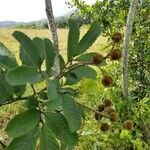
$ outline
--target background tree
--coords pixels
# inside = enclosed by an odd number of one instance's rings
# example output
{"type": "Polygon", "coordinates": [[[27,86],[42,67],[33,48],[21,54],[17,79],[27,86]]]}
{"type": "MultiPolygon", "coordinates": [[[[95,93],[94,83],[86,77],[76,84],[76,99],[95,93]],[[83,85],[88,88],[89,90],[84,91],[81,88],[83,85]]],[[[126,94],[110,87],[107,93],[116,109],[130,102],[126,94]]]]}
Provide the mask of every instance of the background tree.
{"type": "MultiPolygon", "coordinates": [[[[133,24],[135,19],[136,12],[138,8],[137,9],[138,5],[138,2],[140,1],[136,0],[132,0],[134,1],[131,1],[131,3],[128,15],[127,20],[124,36],[123,51],[122,69],[122,76],[123,86],[122,84],[123,88],[123,94],[126,100],[128,101],[129,96],[128,81],[129,83],[128,78],[128,63],[129,59],[128,61],[129,57],[128,54],[130,42],[130,37],[132,33],[133,24]]],[[[127,110],[129,110],[129,107],[127,103],[127,110]]]]}

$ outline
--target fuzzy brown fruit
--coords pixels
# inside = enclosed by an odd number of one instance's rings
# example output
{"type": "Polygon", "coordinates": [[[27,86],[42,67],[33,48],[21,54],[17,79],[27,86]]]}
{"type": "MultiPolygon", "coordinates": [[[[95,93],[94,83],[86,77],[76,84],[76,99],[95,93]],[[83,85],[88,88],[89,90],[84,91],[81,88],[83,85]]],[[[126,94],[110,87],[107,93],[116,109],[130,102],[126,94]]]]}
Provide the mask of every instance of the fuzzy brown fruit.
{"type": "Polygon", "coordinates": [[[101,82],[105,87],[108,87],[112,85],[113,81],[112,77],[108,75],[107,75],[105,76],[104,76],[101,82]]]}
{"type": "Polygon", "coordinates": [[[109,99],[104,99],[103,104],[104,102],[105,107],[111,107],[113,105],[111,100],[109,99]]]}
{"type": "Polygon", "coordinates": [[[104,111],[105,107],[105,106],[106,105],[102,104],[98,106],[98,111],[100,112],[104,111]]]}
{"type": "Polygon", "coordinates": [[[120,60],[122,57],[122,51],[119,49],[113,49],[110,53],[109,55],[111,60],[120,60]]]}
{"type": "Polygon", "coordinates": [[[123,123],[125,124],[123,125],[125,129],[130,130],[134,129],[133,128],[133,124],[132,120],[127,120],[123,123]]]}
{"type": "Polygon", "coordinates": [[[109,115],[114,112],[116,111],[114,109],[110,107],[107,111],[107,112],[109,115]]]}
{"type": "Polygon", "coordinates": [[[112,35],[111,39],[112,37],[113,42],[118,43],[123,39],[123,37],[122,33],[118,32],[116,32],[112,35]]]}
{"type": "Polygon", "coordinates": [[[93,57],[93,63],[97,65],[101,63],[103,60],[104,56],[98,53],[94,55],[96,56],[93,57]]]}
{"type": "Polygon", "coordinates": [[[108,131],[109,127],[110,127],[108,123],[102,123],[100,127],[100,129],[104,132],[108,131]]]}
{"type": "Polygon", "coordinates": [[[103,117],[97,112],[96,111],[94,116],[96,120],[99,120],[103,117]]]}
{"type": "Polygon", "coordinates": [[[110,115],[110,120],[113,122],[117,122],[119,119],[119,115],[115,112],[114,112],[110,113],[109,117],[110,115]]]}

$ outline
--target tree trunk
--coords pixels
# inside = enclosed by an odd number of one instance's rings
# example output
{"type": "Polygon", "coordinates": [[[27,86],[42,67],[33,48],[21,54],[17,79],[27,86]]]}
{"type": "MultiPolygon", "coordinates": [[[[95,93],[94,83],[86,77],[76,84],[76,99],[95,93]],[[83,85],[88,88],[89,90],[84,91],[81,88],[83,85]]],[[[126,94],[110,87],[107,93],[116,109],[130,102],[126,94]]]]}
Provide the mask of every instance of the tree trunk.
{"type": "Polygon", "coordinates": [[[122,78],[123,86],[122,84],[124,98],[128,99],[129,94],[128,87],[128,54],[130,41],[130,37],[132,32],[133,23],[135,18],[135,14],[137,9],[138,3],[139,0],[132,0],[131,3],[129,10],[128,17],[127,16],[127,21],[125,31],[124,38],[123,49],[123,53],[122,68],[122,78]]]}
{"type": "Polygon", "coordinates": [[[54,74],[55,78],[59,73],[60,72],[59,59],[59,49],[58,38],[56,26],[54,17],[53,13],[52,4],[51,0],[45,0],[46,10],[46,12],[48,20],[49,27],[51,31],[53,43],[56,51],[55,50],[56,54],[54,65],[54,71],[55,69],[54,74]]]}

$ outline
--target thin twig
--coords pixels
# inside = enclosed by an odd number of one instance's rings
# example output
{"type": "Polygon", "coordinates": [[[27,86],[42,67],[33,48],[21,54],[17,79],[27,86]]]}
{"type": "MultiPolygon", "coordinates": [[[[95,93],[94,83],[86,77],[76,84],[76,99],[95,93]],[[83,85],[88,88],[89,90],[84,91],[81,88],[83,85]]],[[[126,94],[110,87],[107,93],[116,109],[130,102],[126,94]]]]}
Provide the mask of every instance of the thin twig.
{"type": "Polygon", "coordinates": [[[108,58],[108,57],[114,48],[115,46],[115,42],[114,42],[111,49],[108,53],[104,58],[108,58]]]}
{"type": "Polygon", "coordinates": [[[77,102],[80,106],[87,109],[88,110],[98,114],[106,118],[111,118],[109,116],[101,112],[95,110],[89,107],[78,102],[77,102]]]}
{"type": "Polygon", "coordinates": [[[6,146],[0,139],[0,143],[5,150],[6,146]]]}
{"type": "Polygon", "coordinates": [[[31,87],[33,91],[33,95],[36,95],[36,91],[32,83],[31,86],[31,87]]]}
{"type": "MultiPolygon", "coordinates": [[[[31,97],[36,96],[34,94],[29,96],[24,97],[20,97],[14,98],[11,100],[4,103],[0,104],[0,107],[6,105],[19,101],[25,100],[29,100],[31,97]]],[[[38,95],[45,91],[47,88],[45,86],[44,88],[40,90],[40,91],[35,94],[38,95]]]]}
{"type": "Polygon", "coordinates": [[[66,69],[69,71],[67,71],[62,73],[57,76],[58,80],[59,79],[73,70],[83,66],[94,64],[90,62],[86,62],[84,63],[78,63],[74,64],[66,69]]]}

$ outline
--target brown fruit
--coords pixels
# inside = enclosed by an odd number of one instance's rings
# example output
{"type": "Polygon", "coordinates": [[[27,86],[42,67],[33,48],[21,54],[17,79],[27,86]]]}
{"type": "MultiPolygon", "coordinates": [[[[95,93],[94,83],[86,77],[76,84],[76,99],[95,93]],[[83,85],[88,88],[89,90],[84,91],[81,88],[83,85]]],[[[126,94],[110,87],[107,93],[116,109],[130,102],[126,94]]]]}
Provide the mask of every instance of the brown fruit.
{"type": "Polygon", "coordinates": [[[127,120],[123,123],[125,124],[123,125],[125,129],[130,130],[134,129],[133,128],[133,122],[131,120],[127,120]]]}
{"type": "Polygon", "coordinates": [[[107,75],[103,77],[102,81],[101,81],[104,86],[107,87],[111,86],[113,82],[113,80],[111,76],[107,75]]]}
{"type": "Polygon", "coordinates": [[[109,115],[114,112],[116,111],[114,109],[110,107],[107,111],[107,112],[109,115]]]}
{"type": "Polygon", "coordinates": [[[105,107],[105,106],[106,105],[102,104],[98,106],[98,111],[100,112],[104,111],[105,107]]]}
{"type": "Polygon", "coordinates": [[[104,99],[103,104],[104,102],[105,107],[111,107],[113,105],[111,100],[109,99],[104,99]]]}
{"type": "Polygon", "coordinates": [[[113,49],[110,53],[109,55],[111,60],[120,60],[122,57],[122,51],[119,49],[113,49]]]}
{"type": "Polygon", "coordinates": [[[99,120],[103,117],[98,113],[96,111],[94,116],[96,120],[99,120]]]}
{"type": "Polygon", "coordinates": [[[116,112],[112,112],[111,114],[110,112],[110,120],[113,122],[117,122],[119,120],[119,116],[116,112]]]}
{"type": "Polygon", "coordinates": [[[110,127],[108,123],[102,123],[100,127],[100,129],[104,132],[108,131],[109,127],[110,127]]]}
{"type": "Polygon", "coordinates": [[[112,38],[113,42],[118,43],[123,39],[123,37],[122,33],[118,32],[115,32],[112,36],[112,38]]]}
{"type": "Polygon", "coordinates": [[[101,63],[103,60],[104,56],[98,53],[93,57],[93,63],[97,65],[101,63]]]}

